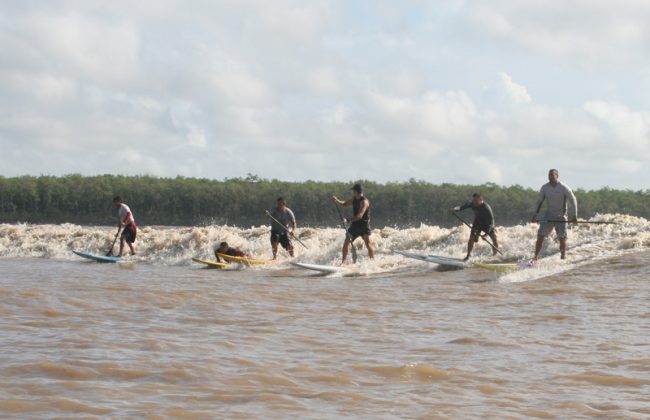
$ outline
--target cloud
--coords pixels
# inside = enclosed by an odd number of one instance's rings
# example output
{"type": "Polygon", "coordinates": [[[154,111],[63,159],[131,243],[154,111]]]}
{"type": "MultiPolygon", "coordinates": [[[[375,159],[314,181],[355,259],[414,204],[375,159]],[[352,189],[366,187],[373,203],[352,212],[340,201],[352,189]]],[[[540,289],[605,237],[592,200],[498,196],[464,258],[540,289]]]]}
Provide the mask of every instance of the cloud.
{"type": "Polygon", "coordinates": [[[644,60],[638,53],[642,51],[648,52],[650,41],[650,31],[647,22],[650,17],[650,3],[642,0],[621,0],[614,6],[610,2],[598,0],[579,0],[571,3],[538,1],[496,0],[488,4],[474,3],[467,3],[464,10],[466,14],[468,24],[499,41],[506,41],[531,51],[536,51],[557,59],[579,60],[608,66],[615,65],[629,65],[644,60]]]}
{"type": "Polygon", "coordinates": [[[530,103],[532,100],[525,86],[518,84],[514,82],[511,76],[505,73],[501,72],[499,75],[503,83],[506,92],[508,96],[513,102],[518,103],[530,103]]]}
{"type": "Polygon", "coordinates": [[[613,141],[620,145],[627,145],[635,147],[637,149],[644,149],[647,151],[650,147],[650,112],[636,112],[632,111],[622,104],[614,103],[609,103],[602,101],[591,101],[584,104],[584,108],[587,113],[594,116],[605,132],[613,141]]]}
{"type": "Polygon", "coordinates": [[[577,3],[581,7],[532,1],[499,0],[488,6],[460,1],[430,4],[418,1],[351,4],[343,1],[209,1],[145,0],[141,2],[3,2],[0,6],[0,106],[6,111],[0,114],[1,176],[33,173],[114,173],[223,178],[254,173],[266,178],[335,180],[368,179],[387,181],[415,178],[436,182],[539,184],[550,167],[561,167],[573,186],[641,186],[650,161],[647,86],[650,51],[647,24],[650,14],[645,2],[624,0],[614,15],[602,1],[577,3]]]}

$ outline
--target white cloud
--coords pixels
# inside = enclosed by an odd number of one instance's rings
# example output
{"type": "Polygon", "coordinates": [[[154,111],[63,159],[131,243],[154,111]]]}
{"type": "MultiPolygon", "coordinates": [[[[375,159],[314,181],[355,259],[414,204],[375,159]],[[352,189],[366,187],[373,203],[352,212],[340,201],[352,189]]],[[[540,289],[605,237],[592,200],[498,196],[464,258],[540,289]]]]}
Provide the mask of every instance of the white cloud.
{"type": "Polygon", "coordinates": [[[68,12],[61,14],[38,14],[26,17],[23,24],[35,43],[41,57],[48,62],[56,62],[58,66],[70,67],[94,82],[105,81],[113,81],[130,82],[139,72],[138,59],[140,44],[139,34],[131,22],[123,20],[112,22],[101,19],[89,19],[85,16],[74,12],[68,12]]]}
{"type": "Polygon", "coordinates": [[[624,159],[620,158],[612,161],[609,166],[611,170],[624,173],[633,175],[637,174],[639,175],[643,175],[643,171],[644,163],[637,160],[629,159],[624,159]]]}
{"type": "Polygon", "coordinates": [[[609,103],[602,101],[591,101],[584,105],[585,111],[598,119],[603,125],[611,139],[620,145],[625,144],[646,150],[650,149],[650,112],[636,112],[632,111],[622,104],[613,103],[609,103]]]}
{"type": "Polygon", "coordinates": [[[532,100],[525,86],[518,84],[514,82],[511,76],[503,72],[502,71],[499,75],[501,79],[508,97],[515,103],[530,103],[532,100]]]}
{"type": "Polygon", "coordinates": [[[650,41],[650,30],[647,23],[650,18],[650,3],[643,0],[622,0],[615,3],[599,0],[580,0],[569,3],[564,2],[503,0],[498,0],[488,3],[467,2],[464,10],[467,14],[468,24],[499,40],[504,40],[527,49],[545,54],[551,57],[574,61],[579,60],[609,66],[635,63],[646,59],[639,56],[640,51],[648,52],[650,41]]]}
{"type": "Polygon", "coordinates": [[[249,172],[268,178],[339,180],[365,178],[383,181],[419,178],[435,182],[482,183],[488,181],[538,186],[549,167],[560,167],[572,186],[643,186],[640,174],[649,167],[648,79],[650,6],[646,2],[623,0],[614,14],[605,2],[580,0],[575,7],[553,2],[501,0],[486,5],[463,2],[379,2],[375,8],[354,9],[349,2],[280,0],[272,3],[253,1],[169,1],[32,3],[3,1],[0,5],[0,107],[0,135],[2,175],[79,172],[201,176],[217,178],[242,176],[249,172]]]}
{"type": "Polygon", "coordinates": [[[309,85],[316,93],[320,93],[326,95],[335,95],[341,93],[341,85],[334,69],[330,67],[319,67],[308,73],[307,77],[309,81],[309,85]]]}
{"type": "Polygon", "coordinates": [[[369,95],[368,106],[376,113],[375,122],[382,125],[388,131],[407,133],[416,137],[427,137],[437,139],[454,138],[458,139],[468,138],[474,134],[475,129],[474,125],[477,114],[473,103],[466,93],[453,91],[445,92],[437,92],[429,91],[415,97],[396,97],[374,92],[369,95]]]}

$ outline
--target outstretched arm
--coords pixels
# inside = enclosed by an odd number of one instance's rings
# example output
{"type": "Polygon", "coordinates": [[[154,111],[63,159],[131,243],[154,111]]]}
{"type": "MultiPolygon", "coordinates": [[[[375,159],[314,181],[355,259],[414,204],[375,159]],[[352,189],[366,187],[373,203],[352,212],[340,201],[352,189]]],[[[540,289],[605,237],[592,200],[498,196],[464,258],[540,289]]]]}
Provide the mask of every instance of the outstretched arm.
{"type": "Polygon", "coordinates": [[[468,202],[460,206],[452,207],[454,208],[449,208],[449,213],[451,213],[464,210],[471,207],[472,206],[472,202],[468,202]]]}
{"type": "Polygon", "coordinates": [[[334,203],[343,207],[347,207],[352,204],[350,203],[353,201],[349,200],[341,200],[337,197],[336,196],[332,196],[332,199],[334,203]]]}

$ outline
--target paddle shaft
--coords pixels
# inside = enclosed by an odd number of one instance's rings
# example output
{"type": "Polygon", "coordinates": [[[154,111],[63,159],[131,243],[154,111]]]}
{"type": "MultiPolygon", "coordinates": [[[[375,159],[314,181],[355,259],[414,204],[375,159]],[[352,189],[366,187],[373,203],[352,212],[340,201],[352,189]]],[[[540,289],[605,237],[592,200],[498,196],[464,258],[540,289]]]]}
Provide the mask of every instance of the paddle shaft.
{"type": "Polygon", "coordinates": [[[271,215],[269,211],[269,213],[268,216],[279,225],[297,241],[304,247],[307,249],[308,247],[299,239],[283,224],[271,215]]]}
{"type": "Polygon", "coordinates": [[[108,251],[106,255],[108,256],[112,256],[113,250],[116,242],[121,230],[121,226],[117,228],[119,229],[118,230],[116,234],[113,242],[109,251],[108,251]]]}
{"type": "Polygon", "coordinates": [[[590,224],[618,224],[617,222],[597,221],[581,221],[559,220],[541,220],[537,222],[540,223],[569,223],[590,224]]]}
{"type": "MultiPolygon", "coordinates": [[[[503,255],[501,251],[494,245],[488,240],[484,237],[479,234],[480,237],[486,242],[495,250],[501,255],[503,255]]],[[[472,226],[459,216],[456,212],[452,212],[452,214],[467,226],[468,226],[471,230],[472,226]]]]}
{"type": "Polygon", "coordinates": [[[349,241],[351,246],[353,260],[354,260],[355,263],[357,259],[357,255],[356,250],[353,244],[353,240],[348,230],[348,227],[341,211],[338,204],[335,203],[336,208],[338,213],[343,227],[346,233],[346,237],[349,241]]]}

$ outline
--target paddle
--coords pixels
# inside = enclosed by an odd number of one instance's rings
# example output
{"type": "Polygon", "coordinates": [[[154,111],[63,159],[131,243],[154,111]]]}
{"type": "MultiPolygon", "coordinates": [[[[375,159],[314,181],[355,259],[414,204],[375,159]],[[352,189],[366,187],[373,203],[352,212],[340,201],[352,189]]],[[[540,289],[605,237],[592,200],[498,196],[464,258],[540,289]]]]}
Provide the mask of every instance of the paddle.
{"type": "Polygon", "coordinates": [[[537,222],[540,223],[568,223],[589,224],[618,224],[618,222],[598,221],[581,221],[559,220],[541,220],[537,222]]]}
{"type": "MultiPolygon", "coordinates": [[[[488,240],[483,236],[479,235],[482,239],[488,243],[491,247],[501,255],[503,255],[501,251],[496,247],[488,240]]],[[[471,225],[470,225],[463,219],[460,216],[459,217],[455,211],[451,213],[467,226],[471,229],[471,225]]]]}
{"type": "Polygon", "coordinates": [[[348,231],[348,227],[344,217],[343,216],[338,204],[335,203],[336,208],[338,213],[343,227],[346,233],[346,238],[350,241],[351,249],[353,260],[355,263],[357,260],[357,255],[355,246],[354,246],[352,238],[348,231]]]}
{"type": "Polygon", "coordinates": [[[268,216],[285,230],[290,235],[304,247],[307,249],[309,248],[299,239],[283,224],[271,215],[269,211],[268,213],[268,216]]]}
{"type": "Polygon", "coordinates": [[[119,229],[118,230],[116,234],[113,242],[110,249],[107,253],[106,256],[112,256],[114,247],[121,230],[121,226],[117,228],[119,229]]]}

